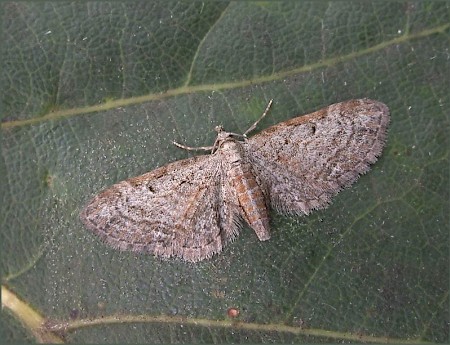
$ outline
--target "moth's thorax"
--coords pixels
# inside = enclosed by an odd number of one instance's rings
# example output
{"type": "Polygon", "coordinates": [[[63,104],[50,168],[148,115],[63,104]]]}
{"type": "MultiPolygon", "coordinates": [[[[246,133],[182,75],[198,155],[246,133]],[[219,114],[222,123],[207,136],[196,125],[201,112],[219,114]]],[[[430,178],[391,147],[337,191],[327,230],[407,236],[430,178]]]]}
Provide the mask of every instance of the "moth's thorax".
{"type": "Polygon", "coordinates": [[[260,240],[266,240],[270,238],[269,227],[269,219],[267,207],[265,200],[263,191],[257,180],[252,168],[252,165],[243,147],[241,142],[233,138],[227,138],[221,143],[220,150],[220,154],[224,155],[227,165],[227,176],[234,188],[239,203],[241,216],[251,227],[255,232],[260,240]]]}
{"type": "Polygon", "coordinates": [[[227,156],[227,160],[231,163],[235,162],[240,161],[243,159],[245,160],[245,151],[243,150],[241,142],[240,142],[235,139],[231,137],[227,138],[221,142],[219,142],[219,149],[221,153],[226,155],[227,156]]]}

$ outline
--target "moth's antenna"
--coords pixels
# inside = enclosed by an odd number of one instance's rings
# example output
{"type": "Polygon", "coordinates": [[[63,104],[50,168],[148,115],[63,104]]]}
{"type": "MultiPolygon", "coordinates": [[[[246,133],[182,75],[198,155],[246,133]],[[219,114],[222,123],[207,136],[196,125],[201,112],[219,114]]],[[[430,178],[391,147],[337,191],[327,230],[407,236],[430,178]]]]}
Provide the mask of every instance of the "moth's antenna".
{"type": "Polygon", "coordinates": [[[176,146],[182,149],[190,151],[209,151],[214,149],[216,147],[214,146],[210,146],[192,147],[180,144],[174,141],[172,143],[176,146]]]}
{"type": "Polygon", "coordinates": [[[244,137],[246,137],[248,133],[255,129],[258,124],[267,114],[268,113],[273,102],[273,99],[271,99],[268,104],[264,112],[257,121],[250,126],[243,134],[244,137]]]}

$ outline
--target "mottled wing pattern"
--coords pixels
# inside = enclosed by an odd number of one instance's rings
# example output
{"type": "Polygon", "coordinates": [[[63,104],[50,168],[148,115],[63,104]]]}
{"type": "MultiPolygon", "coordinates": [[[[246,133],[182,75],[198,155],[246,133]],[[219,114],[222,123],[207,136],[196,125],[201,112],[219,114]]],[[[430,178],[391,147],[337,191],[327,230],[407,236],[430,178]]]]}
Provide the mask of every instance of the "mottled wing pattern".
{"type": "Polygon", "coordinates": [[[94,197],[82,212],[81,217],[86,226],[106,242],[117,249],[152,253],[161,257],[179,257],[185,260],[195,262],[208,258],[222,250],[223,245],[237,233],[237,211],[233,206],[232,195],[225,195],[221,185],[223,177],[221,163],[215,155],[208,155],[190,158],[172,163],[140,176],[117,183],[94,197]],[[229,205],[224,205],[224,197],[228,198],[229,205]]]}
{"type": "Polygon", "coordinates": [[[335,104],[313,113],[286,121],[266,129],[249,139],[243,144],[252,162],[257,168],[255,170],[265,186],[272,207],[282,212],[300,214],[308,214],[311,210],[325,207],[333,196],[343,188],[350,185],[362,174],[368,171],[370,164],[374,163],[381,152],[385,142],[386,132],[389,121],[389,109],[382,103],[366,99],[358,99],[335,104]]]}

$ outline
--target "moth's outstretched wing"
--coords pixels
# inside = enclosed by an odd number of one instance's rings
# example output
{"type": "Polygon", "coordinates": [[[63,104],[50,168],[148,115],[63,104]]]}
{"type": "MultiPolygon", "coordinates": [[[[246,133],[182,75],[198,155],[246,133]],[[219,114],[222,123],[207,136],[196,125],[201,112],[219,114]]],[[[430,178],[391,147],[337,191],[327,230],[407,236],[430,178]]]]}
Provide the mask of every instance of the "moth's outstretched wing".
{"type": "Polygon", "coordinates": [[[188,261],[195,262],[208,258],[221,251],[223,246],[229,238],[234,236],[237,232],[235,219],[238,215],[232,205],[224,204],[220,183],[222,176],[220,164],[215,155],[205,155],[178,161],[164,166],[140,176],[117,183],[94,197],[81,213],[81,219],[87,227],[109,244],[117,249],[151,253],[166,258],[176,256],[188,261]]]}
{"type": "Polygon", "coordinates": [[[386,132],[389,121],[389,109],[382,103],[366,99],[358,99],[335,104],[313,113],[286,121],[266,129],[246,141],[244,145],[257,169],[257,173],[267,190],[271,205],[275,209],[289,213],[308,214],[311,210],[325,207],[333,196],[343,188],[350,185],[362,174],[368,171],[370,164],[374,163],[381,152],[385,142],[386,132]]]}

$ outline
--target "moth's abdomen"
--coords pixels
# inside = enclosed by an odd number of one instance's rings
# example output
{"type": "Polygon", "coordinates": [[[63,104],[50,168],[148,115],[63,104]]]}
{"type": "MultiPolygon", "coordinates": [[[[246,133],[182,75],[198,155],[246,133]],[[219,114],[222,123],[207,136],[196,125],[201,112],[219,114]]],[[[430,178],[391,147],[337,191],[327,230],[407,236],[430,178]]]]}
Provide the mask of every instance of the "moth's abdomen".
{"type": "Polygon", "coordinates": [[[260,185],[258,184],[255,176],[252,171],[250,163],[246,161],[244,153],[239,143],[235,142],[229,142],[224,144],[224,148],[228,153],[229,170],[227,174],[234,189],[240,206],[241,215],[244,219],[257,234],[259,240],[264,241],[270,239],[269,222],[269,217],[264,195],[260,185]]]}
{"type": "Polygon", "coordinates": [[[235,188],[242,211],[242,216],[255,232],[261,241],[267,240],[270,238],[268,213],[263,193],[254,176],[250,171],[238,171],[243,167],[242,165],[235,170],[232,170],[234,175],[232,182],[235,188]]]}

